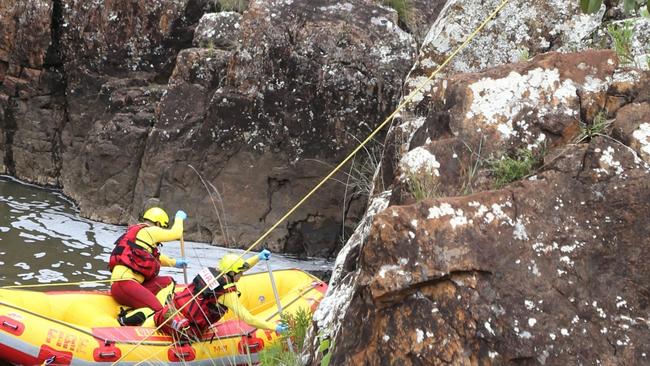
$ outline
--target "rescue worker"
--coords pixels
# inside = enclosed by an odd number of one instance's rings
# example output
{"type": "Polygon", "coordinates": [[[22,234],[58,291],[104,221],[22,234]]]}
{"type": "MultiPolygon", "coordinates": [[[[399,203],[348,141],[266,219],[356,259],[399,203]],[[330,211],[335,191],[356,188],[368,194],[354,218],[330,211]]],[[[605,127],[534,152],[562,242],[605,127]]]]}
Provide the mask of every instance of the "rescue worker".
{"type": "MultiPolygon", "coordinates": [[[[151,207],[143,215],[143,223],[133,225],[128,227],[126,233],[119,237],[109,259],[109,267],[112,281],[111,294],[118,303],[134,308],[149,307],[156,315],[162,311],[163,306],[155,295],[173,282],[172,276],[158,276],[161,266],[172,266],[178,268],[183,268],[187,266],[187,261],[181,258],[173,259],[159,252],[159,248],[163,242],[181,239],[183,232],[183,223],[187,216],[185,212],[180,210],[176,212],[173,226],[168,228],[169,218],[166,212],[158,207],[151,207]]],[[[118,322],[122,325],[140,325],[146,320],[146,315],[142,312],[138,312],[127,317],[123,312],[118,318],[118,322]]],[[[187,320],[177,317],[170,322],[175,328],[182,329],[188,326],[187,320]]]]}
{"type": "MultiPolygon", "coordinates": [[[[246,323],[256,328],[272,330],[281,333],[287,331],[287,326],[283,324],[276,324],[254,316],[241,304],[236,286],[236,282],[240,279],[244,271],[250,268],[262,260],[268,260],[271,252],[265,249],[257,255],[252,257],[245,261],[235,254],[227,254],[220,260],[218,269],[210,267],[211,279],[204,279],[201,274],[197,275],[188,287],[174,296],[173,303],[166,306],[164,311],[172,311],[179,309],[184,318],[188,320],[190,325],[187,333],[180,335],[186,338],[200,339],[203,333],[214,323],[221,319],[229,309],[240,319],[246,323]],[[190,305],[183,306],[188,302],[199,292],[199,294],[190,305]],[[206,286],[206,282],[212,285],[212,289],[206,286]],[[216,281],[210,280],[216,277],[216,281]],[[219,276],[223,271],[223,276],[219,276]]],[[[173,329],[163,327],[162,330],[171,334],[173,329]]]]}

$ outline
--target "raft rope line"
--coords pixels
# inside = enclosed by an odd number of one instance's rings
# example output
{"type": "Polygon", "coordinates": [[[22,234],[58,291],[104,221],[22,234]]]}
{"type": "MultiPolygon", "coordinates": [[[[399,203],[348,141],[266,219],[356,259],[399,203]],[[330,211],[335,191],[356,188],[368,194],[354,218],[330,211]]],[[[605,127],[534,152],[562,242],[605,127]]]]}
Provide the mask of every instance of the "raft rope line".
{"type": "MultiPolygon", "coordinates": [[[[237,258],[241,259],[261,242],[294,212],[351,159],[382,129],[392,120],[403,107],[410,103],[413,98],[462,50],[468,45],[471,41],[498,13],[510,0],[503,0],[465,40],[462,44],[455,49],[430,75],[427,79],[420,83],[396,108],[382,123],[343,160],[286,213],[279,219],[237,258]]],[[[186,306],[195,301],[199,294],[209,287],[226,273],[226,271],[222,271],[219,275],[215,277],[201,290],[160,325],[151,334],[155,333],[159,330],[186,306]]],[[[140,345],[136,345],[124,354],[119,360],[115,361],[112,365],[116,365],[140,345]]],[[[147,341],[148,335],[141,342],[147,341]]]]}
{"type": "Polygon", "coordinates": [[[67,286],[84,285],[89,284],[98,283],[109,283],[129,280],[131,279],[109,279],[107,280],[95,280],[91,281],[71,282],[49,283],[42,284],[22,285],[14,285],[4,286],[0,287],[0,289],[10,289],[31,288],[46,287],[67,286]]]}

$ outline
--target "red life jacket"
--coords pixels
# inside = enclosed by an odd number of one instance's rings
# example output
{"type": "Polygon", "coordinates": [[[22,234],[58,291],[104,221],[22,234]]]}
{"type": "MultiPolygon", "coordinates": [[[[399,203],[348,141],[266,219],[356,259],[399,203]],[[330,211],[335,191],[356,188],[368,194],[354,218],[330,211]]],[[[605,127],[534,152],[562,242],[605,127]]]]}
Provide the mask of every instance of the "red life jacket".
{"type": "MultiPolygon", "coordinates": [[[[224,294],[231,292],[237,292],[235,284],[228,281],[228,279],[224,276],[217,278],[218,284],[214,291],[207,288],[202,278],[198,274],[188,287],[174,296],[174,306],[178,310],[193,298],[200,291],[205,288],[203,292],[196,297],[194,301],[182,309],[181,313],[190,323],[195,336],[200,337],[207,328],[212,324],[216,322],[224,316],[228,310],[228,308],[218,303],[217,299],[224,294]]],[[[220,272],[211,269],[215,278],[220,272]]]]}
{"type": "Polygon", "coordinates": [[[134,271],[140,273],[145,277],[145,281],[153,278],[157,276],[161,266],[159,258],[160,254],[158,250],[157,246],[152,246],[145,242],[140,240],[140,242],[151,248],[151,252],[136,244],[138,232],[143,228],[148,226],[145,224],[139,224],[128,227],[126,233],[119,237],[115,243],[115,247],[112,252],[109,261],[109,268],[111,272],[116,265],[123,265],[128,267],[134,271]]]}

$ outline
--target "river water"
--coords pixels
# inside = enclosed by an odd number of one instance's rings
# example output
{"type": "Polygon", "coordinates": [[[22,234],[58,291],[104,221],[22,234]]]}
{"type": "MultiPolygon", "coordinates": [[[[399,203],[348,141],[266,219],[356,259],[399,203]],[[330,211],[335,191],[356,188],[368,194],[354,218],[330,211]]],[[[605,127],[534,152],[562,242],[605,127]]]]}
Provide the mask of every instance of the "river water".
{"type": "MultiPolygon", "coordinates": [[[[91,221],[80,217],[74,204],[58,191],[45,189],[17,182],[8,177],[0,177],[0,287],[20,285],[34,286],[38,289],[107,288],[107,283],[94,283],[90,281],[106,280],[111,278],[107,266],[109,256],[115,241],[124,231],[125,227],[91,221]]],[[[243,253],[239,250],[232,250],[201,243],[185,241],[185,254],[189,262],[188,275],[190,280],[201,268],[215,265],[226,252],[243,253]]],[[[273,253],[269,262],[272,269],[289,268],[299,268],[316,274],[329,272],[333,264],[322,259],[297,259],[273,253]]],[[[180,257],[180,242],[165,242],[161,252],[173,257],[180,257]]],[[[173,276],[179,284],[184,282],[182,269],[163,268],[160,274],[173,276]]],[[[260,263],[250,271],[266,271],[266,266],[260,263]]]]}

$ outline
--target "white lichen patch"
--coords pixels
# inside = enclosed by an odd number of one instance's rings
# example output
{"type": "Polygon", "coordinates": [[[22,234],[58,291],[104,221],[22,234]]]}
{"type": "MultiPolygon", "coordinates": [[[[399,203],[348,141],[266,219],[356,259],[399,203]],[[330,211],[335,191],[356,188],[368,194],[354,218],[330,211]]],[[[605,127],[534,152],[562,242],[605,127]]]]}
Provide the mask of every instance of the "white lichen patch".
{"type": "Polygon", "coordinates": [[[527,331],[522,331],[524,332],[521,332],[517,335],[521,338],[528,339],[532,338],[532,334],[531,333],[527,331]]]}
{"type": "Polygon", "coordinates": [[[332,287],[328,288],[327,296],[322,299],[317,309],[314,313],[313,318],[317,323],[320,328],[330,332],[336,331],[331,328],[337,328],[341,321],[349,304],[353,291],[353,285],[340,285],[333,289],[332,287]]]}
{"type": "MultiPolygon", "coordinates": [[[[635,130],[631,135],[639,146],[639,153],[643,160],[650,163],[650,122],[644,122],[639,125],[639,128],[635,130]]],[[[650,116],[647,117],[650,118],[650,116]]]]}
{"type": "Polygon", "coordinates": [[[517,240],[521,240],[523,241],[528,240],[528,236],[526,230],[526,229],[521,219],[518,218],[515,223],[515,225],[513,231],[513,238],[517,240]]]}
{"type": "Polygon", "coordinates": [[[416,329],[416,342],[418,343],[422,343],[424,339],[424,333],[421,329],[417,328],[416,329]]]}
{"type": "Polygon", "coordinates": [[[536,307],[534,302],[529,300],[524,300],[524,304],[527,310],[532,310],[536,307]]]}
{"type": "Polygon", "coordinates": [[[641,79],[642,75],[638,70],[634,69],[624,69],[618,70],[614,73],[613,78],[613,83],[623,83],[628,84],[626,83],[634,84],[638,83],[641,79]]]}
{"type": "MultiPolygon", "coordinates": [[[[595,13],[587,15],[580,11],[578,3],[553,0],[542,2],[527,2],[515,0],[506,4],[500,11],[498,16],[490,22],[484,31],[479,33],[472,41],[473,46],[460,52],[451,62],[448,67],[451,72],[471,72],[502,64],[520,61],[519,49],[548,49],[552,38],[554,46],[558,45],[574,51],[586,48],[584,39],[601,24],[605,6],[595,13]]],[[[420,59],[428,59],[434,61],[436,67],[454,49],[460,45],[484,20],[485,14],[489,14],[499,5],[500,1],[494,0],[483,1],[475,0],[451,0],[446,2],[437,19],[431,27],[422,45],[420,59]]],[[[433,67],[425,70],[430,71],[433,67]]]]}
{"type": "Polygon", "coordinates": [[[354,5],[350,4],[352,3],[344,2],[346,3],[338,3],[334,5],[328,6],[321,6],[319,9],[320,11],[325,12],[335,13],[342,12],[350,12],[354,10],[354,5]]]}
{"type": "Polygon", "coordinates": [[[447,216],[450,216],[449,222],[453,229],[457,227],[466,225],[473,222],[472,220],[468,220],[461,208],[455,209],[448,203],[443,203],[439,205],[441,206],[429,207],[429,213],[427,219],[436,219],[447,216]]]}
{"type": "Polygon", "coordinates": [[[440,165],[435,156],[429,152],[426,148],[418,147],[405,154],[400,160],[399,165],[403,173],[408,175],[412,174],[416,175],[427,174],[436,176],[440,175],[439,171],[440,165]]]}
{"type": "Polygon", "coordinates": [[[563,256],[561,257],[560,258],[560,262],[565,264],[566,265],[570,267],[573,267],[574,265],[574,261],[572,260],[567,256],[563,256]]]}
{"type": "Polygon", "coordinates": [[[485,329],[492,335],[495,335],[495,333],[491,326],[492,325],[488,322],[490,321],[486,321],[484,324],[485,329]]]}
{"type": "Polygon", "coordinates": [[[596,93],[606,91],[611,83],[611,79],[602,80],[594,77],[590,75],[586,75],[584,83],[580,86],[583,92],[596,93]]]}
{"type": "Polygon", "coordinates": [[[393,277],[398,278],[405,282],[410,282],[412,279],[411,273],[404,270],[401,266],[397,265],[384,265],[379,268],[378,274],[382,279],[387,277],[389,274],[393,277]]]}
{"type": "Polygon", "coordinates": [[[593,301],[592,305],[596,310],[597,314],[598,312],[599,317],[603,318],[603,319],[607,318],[607,316],[603,309],[600,307],[598,305],[597,301],[593,301]]]}
{"type": "Polygon", "coordinates": [[[615,175],[620,175],[624,171],[622,166],[619,161],[615,160],[614,156],[615,150],[609,145],[602,153],[599,161],[601,168],[597,171],[605,172],[609,175],[610,169],[615,175]]]}
{"type": "Polygon", "coordinates": [[[570,80],[561,80],[559,70],[536,68],[524,74],[520,74],[514,71],[505,77],[499,79],[485,78],[479,80],[469,86],[473,96],[471,105],[466,113],[466,118],[473,119],[487,128],[493,128],[500,132],[504,140],[514,135],[514,130],[511,122],[525,109],[535,110],[538,118],[550,113],[576,116],[578,110],[576,85],[570,80]]]}

